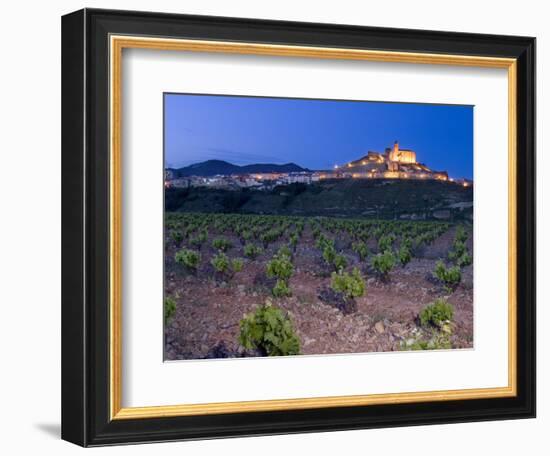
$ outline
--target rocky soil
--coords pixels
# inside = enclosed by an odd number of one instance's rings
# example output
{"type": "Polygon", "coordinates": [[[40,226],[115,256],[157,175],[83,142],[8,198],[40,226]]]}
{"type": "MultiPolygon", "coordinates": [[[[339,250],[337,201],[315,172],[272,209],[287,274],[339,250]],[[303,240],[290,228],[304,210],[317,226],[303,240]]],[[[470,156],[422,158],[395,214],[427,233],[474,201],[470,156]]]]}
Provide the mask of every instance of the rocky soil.
{"type": "MultiPolygon", "coordinates": [[[[394,351],[403,349],[420,334],[417,317],[421,309],[442,295],[447,295],[455,313],[451,340],[453,348],[471,348],[473,344],[473,276],[472,265],[463,269],[461,285],[449,295],[431,276],[437,259],[446,255],[454,238],[454,227],[428,246],[419,250],[411,262],[404,267],[398,266],[391,272],[389,280],[385,282],[375,277],[366,261],[361,263],[356,255],[345,249],[349,242],[345,239],[339,240],[348,259],[348,269],[358,266],[366,279],[366,294],[354,300],[354,309],[349,313],[320,299],[330,286],[330,270],[325,265],[308,229],[306,229],[294,256],[294,273],[290,281],[292,297],[276,299],[270,297],[271,281],[265,276],[265,264],[281,245],[277,242],[254,261],[246,260],[243,270],[230,278],[216,276],[209,262],[215,252],[210,244],[203,246],[201,265],[196,273],[190,273],[174,261],[175,246],[168,241],[165,259],[165,293],[176,298],[176,313],[165,327],[165,359],[170,360],[243,356],[258,356],[253,352],[247,352],[238,344],[239,322],[243,317],[270,298],[274,304],[284,309],[290,317],[301,342],[301,354],[326,354],[394,351]]],[[[234,248],[227,253],[231,257],[243,257],[242,247],[237,238],[232,238],[234,248]]],[[[473,248],[470,234],[467,244],[472,253],[473,248]]]]}

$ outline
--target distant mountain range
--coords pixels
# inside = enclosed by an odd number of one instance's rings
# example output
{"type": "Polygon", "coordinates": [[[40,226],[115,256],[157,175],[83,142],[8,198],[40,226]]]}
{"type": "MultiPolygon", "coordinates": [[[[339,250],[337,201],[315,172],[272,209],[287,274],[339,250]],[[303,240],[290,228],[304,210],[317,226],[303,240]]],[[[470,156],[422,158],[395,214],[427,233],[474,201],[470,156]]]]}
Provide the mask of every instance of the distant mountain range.
{"type": "Polygon", "coordinates": [[[199,176],[204,177],[218,175],[243,174],[263,173],[282,172],[280,173],[299,172],[309,172],[308,168],[302,168],[294,163],[280,164],[253,164],[241,166],[232,164],[222,160],[210,160],[198,163],[189,166],[176,169],[168,168],[173,172],[176,177],[199,176]]]}

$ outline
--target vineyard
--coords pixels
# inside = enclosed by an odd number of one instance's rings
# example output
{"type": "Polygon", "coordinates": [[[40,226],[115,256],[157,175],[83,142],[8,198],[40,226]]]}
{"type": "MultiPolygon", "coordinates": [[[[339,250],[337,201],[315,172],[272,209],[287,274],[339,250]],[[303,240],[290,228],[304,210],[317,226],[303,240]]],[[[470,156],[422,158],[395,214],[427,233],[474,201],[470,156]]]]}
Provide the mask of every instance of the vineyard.
{"type": "Polygon", "coordinates": [[[473,252],[471,224],[459,224],[433,221],[402,221],[294,216],[187,213],[165,213],[165,299],[164,308],[166,335],[165,355],[167,359],[185,359],[439,349],[468,348],[473,346],[473,252]]]}

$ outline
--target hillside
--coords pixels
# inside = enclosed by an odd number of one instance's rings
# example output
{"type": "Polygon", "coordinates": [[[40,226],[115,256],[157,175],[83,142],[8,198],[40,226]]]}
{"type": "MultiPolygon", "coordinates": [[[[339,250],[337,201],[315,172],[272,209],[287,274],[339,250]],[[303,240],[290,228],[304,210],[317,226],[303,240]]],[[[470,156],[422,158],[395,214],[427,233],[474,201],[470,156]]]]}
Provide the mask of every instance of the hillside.
{"type": "Polygon", "coordinates": [[[289,163],[280,165],[276,164],[254,164],[241,166],[232,164],[222,160],[209,160],[178,169],[171,168],[176,177],[198,176],[203,177],[218,175],[245,174],[254,173],[263,173],[280,172],[284,173],[295,172],[310,171],[293,163],[289,163]]]}
{"type": "Polygon", "coordinates": [[[473,195],[472,187],[465,188],[457,184],[432,180],[347,180],[327,180],[315,185],[295,184],[277,187],[271,191],[244,190],[240,191],[201,188],[177,189],[166,189],[165,201],[166,211],[270,214],[291,215],[382,218],[391,219],[401,218],[442,219],[471,219],[473,195]]]}

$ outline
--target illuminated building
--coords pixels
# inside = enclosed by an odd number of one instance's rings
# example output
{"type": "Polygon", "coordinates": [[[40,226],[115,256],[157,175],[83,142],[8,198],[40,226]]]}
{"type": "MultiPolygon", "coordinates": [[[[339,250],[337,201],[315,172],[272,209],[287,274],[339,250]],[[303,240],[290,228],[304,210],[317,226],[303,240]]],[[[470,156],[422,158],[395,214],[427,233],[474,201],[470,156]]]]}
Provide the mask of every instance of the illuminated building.
{"type": "MultiPolygon", "coordinates": [[[[436,171],[432,170],[424,164],[417,162],[417,155],[415,151],[408,149],[399,148],[399,144],[396,140],[391,148],[386,148],[384,153],[370,151],[364,156],[356,160],[340,165],[335,165],[331,178],[343,178],[347,177],[358,178],[376,178],[399,179],[432,179],[446,181],[450,180],[446,171],[436,171]],[[341,168],[349,170],[351,174],[339,172],[341,168]]],[[[329,174],[322,177],[329,178],[329,174]]]]}

